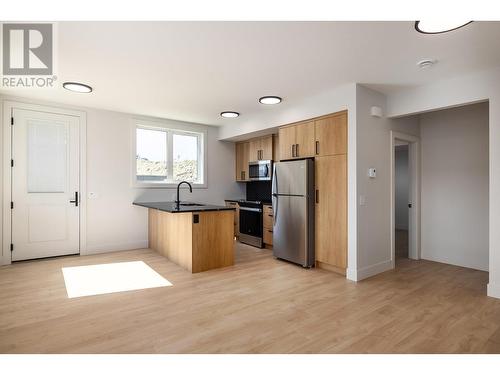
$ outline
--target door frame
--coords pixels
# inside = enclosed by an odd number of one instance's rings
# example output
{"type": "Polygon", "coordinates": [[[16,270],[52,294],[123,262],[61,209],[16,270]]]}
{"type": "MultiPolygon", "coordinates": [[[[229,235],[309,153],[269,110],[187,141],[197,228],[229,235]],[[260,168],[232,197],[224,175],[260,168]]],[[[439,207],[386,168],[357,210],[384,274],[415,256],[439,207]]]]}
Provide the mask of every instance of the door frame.
{"type": "Polygon", "coordinates": [[[79,144],[80,148],[79,153],[79,190],[81,199],[80,203],[79,218],[79,239],[80,255],[85,254],[86,250],[86,224],[87,206],[86,198],[87,194],[86,189],[86,137],[87,131],[86,112],[52,106],[41,105],[25,102],[9,100],[3,101],[3,132],[3,159],[2,163],[3,185],[2,215],[3,219],[2,232],[3,237],[0,258],[0,265],[12,264],[10,246],[12,238],[12,222],[10,205],[12,190],[11,168],[12,148],[11,115],[14,109],[27,110],[73,116],[79,118],[79,144]]]}
{"type": "Polygon", "coordinates": [[[391,196],[390,203],[391,247],[391,266],[395,269],[395,174],[395,148],[397,140],[407,142],[409,146],[408,151],[410,186],[409,196],[412,207],[409,213],[409,258],[417,260],[421,258],[421,234],[420,230],[421,224],[421,153],[420,138],[412,135],[394,131],[390,131],[390,192],[391,196]]]}

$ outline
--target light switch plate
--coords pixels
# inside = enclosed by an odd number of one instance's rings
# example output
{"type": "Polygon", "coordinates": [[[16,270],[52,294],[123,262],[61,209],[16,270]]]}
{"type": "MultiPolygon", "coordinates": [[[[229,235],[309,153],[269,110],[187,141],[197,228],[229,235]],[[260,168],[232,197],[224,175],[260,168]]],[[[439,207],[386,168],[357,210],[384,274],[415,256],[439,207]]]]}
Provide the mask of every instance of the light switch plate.
{"type": "Polygon", "coordinates": [[[365,206],[366,204],[366,196],[364,195],[360,195],[359,198],[359,205],[361,206],[365,206]]]}

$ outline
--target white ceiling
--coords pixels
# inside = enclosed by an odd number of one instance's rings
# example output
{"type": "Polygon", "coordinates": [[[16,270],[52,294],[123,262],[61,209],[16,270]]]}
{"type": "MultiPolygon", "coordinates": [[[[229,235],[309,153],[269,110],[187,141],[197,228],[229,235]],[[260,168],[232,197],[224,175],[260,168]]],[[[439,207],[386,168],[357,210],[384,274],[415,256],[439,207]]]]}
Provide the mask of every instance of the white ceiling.
{"type": "Polygon", "coordinates": [[[412,22],[60,22],[58,26],[58,82],[77,81],[92,85],[95,91],[90,94],[73,93],[59,87],[51,90],[0,90],[3,93],[81,106],[100,108],[132,113],[214,125],[237,124],[240,119],[223,119],[218,116],[221,111],[232,110],[240,112],[247,120],[260,111],[269,110],[256,102],[259,97],[268,94],[282,96],[285,101],[271,110],[278,111],[287,107],[287,99],[294,102],[345,83],[359,82],[384,92],[500,66],[500,22],[475,22],[457,31],[439,35],[425,35],[415,32],[412,22]],[[418,68],[415,63],[424,58],[432,58],[440,61],[434,67],[424,70],[418,68]]]}

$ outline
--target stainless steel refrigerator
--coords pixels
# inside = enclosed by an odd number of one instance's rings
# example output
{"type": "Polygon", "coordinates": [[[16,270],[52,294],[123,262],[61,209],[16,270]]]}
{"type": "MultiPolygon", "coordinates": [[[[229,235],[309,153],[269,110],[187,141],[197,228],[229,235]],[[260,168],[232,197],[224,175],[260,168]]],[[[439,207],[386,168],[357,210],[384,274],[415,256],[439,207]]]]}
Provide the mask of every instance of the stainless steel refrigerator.
{"type": "Polygon", "coordinates": [[[274,214],[273,237],[273,255],[277,258],[293,262],[306,267],[312,267],[315,261],[314,248],[314,161],[310,159],[297,160],[275,163],[272,182],[272,202],[274,214]]]}

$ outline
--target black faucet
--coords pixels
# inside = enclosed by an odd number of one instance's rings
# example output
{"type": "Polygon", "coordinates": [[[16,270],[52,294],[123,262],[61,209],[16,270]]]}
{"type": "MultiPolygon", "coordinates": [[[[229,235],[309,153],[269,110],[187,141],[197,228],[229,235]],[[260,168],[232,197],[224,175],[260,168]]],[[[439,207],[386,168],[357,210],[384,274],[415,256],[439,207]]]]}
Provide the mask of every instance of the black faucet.
{"type": "Polygon", "coordinates": [[[177,186],[177,197],[175,202],[178,209],[180,205],[179,189],[182,184],[187,184],[189,187],[190,193],[192,193],[192,187],[190,183],[186,181],[181,181],[177,186]]]}

